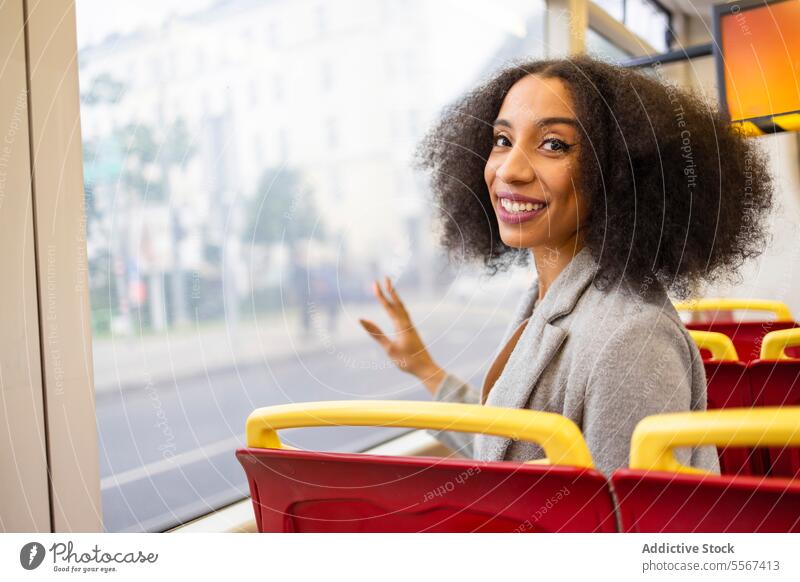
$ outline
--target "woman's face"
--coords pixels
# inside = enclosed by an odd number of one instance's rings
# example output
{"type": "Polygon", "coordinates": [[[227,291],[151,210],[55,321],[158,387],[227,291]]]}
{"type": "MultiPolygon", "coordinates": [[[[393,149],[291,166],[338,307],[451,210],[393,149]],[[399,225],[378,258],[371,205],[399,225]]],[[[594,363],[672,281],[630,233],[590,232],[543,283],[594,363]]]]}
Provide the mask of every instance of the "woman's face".
{"type": "Polygon", "coordinates": [[[514,84],[507,94],[494,122],[493,146],[485,167],[484,176],[497,217],[501,239],[509,247],[539,249],[552,252],[575,244],[578,231],[585,217],[585,204],[577,188],[578,172],[579,128],[570,91],[564,82],[559,79],[528,75],[514,84]]]}

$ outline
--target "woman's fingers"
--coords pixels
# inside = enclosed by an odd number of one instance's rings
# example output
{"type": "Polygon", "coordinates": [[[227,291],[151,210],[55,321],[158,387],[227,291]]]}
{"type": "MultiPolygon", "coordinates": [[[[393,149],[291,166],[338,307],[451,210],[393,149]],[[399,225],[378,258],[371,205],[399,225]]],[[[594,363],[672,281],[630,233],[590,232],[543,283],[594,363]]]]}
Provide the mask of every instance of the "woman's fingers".
{"type": "Polygon", "coordinates": [[[391,343],[391,342],[381,330],[378,326],[371,322],[363,319],[359,319],[359,321],[364,328],[384,349],[388,349],[391,343]]]}
{"type": "Polygon", "coordinates": [[[373,285],[373,290],[376,296],[387,311],[390,315],[394,317],[394,307],[386,297],[383,292],[378,282],[374,280],[373,285]]]}
{"type": "MultiPolygon", "coordinates": [[[[373,285],[374,290],[377,297],[392,319],[398,331],[404,329],[407,325],[405,317],[405,310],[399,305],[394,302],[384,294],[379,282],[375,281],[373,285]]],[[[389,284],[385,282],[388,290],[389,288],[389,284]]],[[[388,281],[387,277],[384,281],[388,281]]]]}
{"type": "Polygon", "coordinates": [[[396,292],[393,286],[389,277],[385,277],[385,282],[391,298],[400,316],[406,320],[404,321],[410,322],[410,317],[403,303],[396,292]]]}

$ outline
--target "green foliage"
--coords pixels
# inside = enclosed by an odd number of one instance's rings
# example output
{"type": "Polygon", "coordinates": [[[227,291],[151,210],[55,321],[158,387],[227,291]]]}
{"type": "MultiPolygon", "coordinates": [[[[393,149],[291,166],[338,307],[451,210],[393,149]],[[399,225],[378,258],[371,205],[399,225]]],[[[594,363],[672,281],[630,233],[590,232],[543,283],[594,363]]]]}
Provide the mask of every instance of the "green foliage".
{"type": "Polygon", "coordinates": [[[196,148],[192,145],[186,125],[183,119],[179,119],[165,130],[159,131],[149,126],[140,124],[131,124],[115,132],[113,138],[121,147],[121,152],[125,162],[121,174],[121,181],[144,198],[153,201],[164,201],[168,195],[168,175],[170,167],[183,166],[196,152],[196,148]]]}
{"type": "Polygon", "coordinates": [[[88,90],[81,94],[80,98],[82,102],[87,105],[94,105],[104,103],[116,104],[120,101],[125,91],[125,84],[115,79],[109,73],[102,73],[93,80],[88,90]]]}
{"type": "Polygon", "coordinates": [[[314,237],[322,238],[325,234],[313,201],[313,191],[307,184],[298,170],[269,168],[263,174],[259,182],[256,194],[253,198],[248,209],[248,225],[245,235],[248,241],[265,244],[281,242],[291,243],[304,238],[314,237]]]}

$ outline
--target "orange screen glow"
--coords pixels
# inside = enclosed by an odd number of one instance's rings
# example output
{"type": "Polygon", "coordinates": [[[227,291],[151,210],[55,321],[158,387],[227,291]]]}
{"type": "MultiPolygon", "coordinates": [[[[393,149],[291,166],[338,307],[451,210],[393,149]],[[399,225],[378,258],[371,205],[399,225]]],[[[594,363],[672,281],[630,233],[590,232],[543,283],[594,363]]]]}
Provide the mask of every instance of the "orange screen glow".
{"type": "Polygon", "coordinates": [[[728,14],[722,17],[720,22],[721,44],[724,65],[727,105],[732,120],[737,120],[778,114],[800,110],[800,0],[787,0],[778,3],[728,14]]]}

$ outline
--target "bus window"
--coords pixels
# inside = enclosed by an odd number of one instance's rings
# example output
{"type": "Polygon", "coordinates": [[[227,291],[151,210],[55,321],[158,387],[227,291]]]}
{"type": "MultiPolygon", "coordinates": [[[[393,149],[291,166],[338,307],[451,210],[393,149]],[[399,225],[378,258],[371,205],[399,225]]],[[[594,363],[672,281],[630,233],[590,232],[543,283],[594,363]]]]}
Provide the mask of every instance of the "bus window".
{"type": "Polygon", "coordinates": [[[591,27],[586,29],[586,48],[588,53],[598,58],[609,60],[613,63],[623,62],[633,57],[629,52],[613,43],[591,27]]]}
{"type": "MultiPolygon", "coordinates": [[[[544,0],[500,2],[489,26],[479,10],[451,2],[358,0],[319,8],[318,2],[150,2],[77,0],[77,17],[94,368],[105,530],[157,532],[248,495],[246,478],[231,451],[244,444],[244,420],[255,407],[297,401],[356,399],[425,399],[429,395],[416,379],[397,370],[356,322],[359,317],[382,318],[369,286],[376,277],[388,274],[402,293],[425,340],[441,363],[466,379],[477,380],[501,336],[525,279],[525,272],[490,284],[473,271],[452,269],[437,248],[427,187],[410,165],[412,149],[440,108],[508,58],[543,54],[544,0]]],[[[400,434],[401,430],[355,428],[288,432],[287,445],[356,452],[400,434]]]]}

